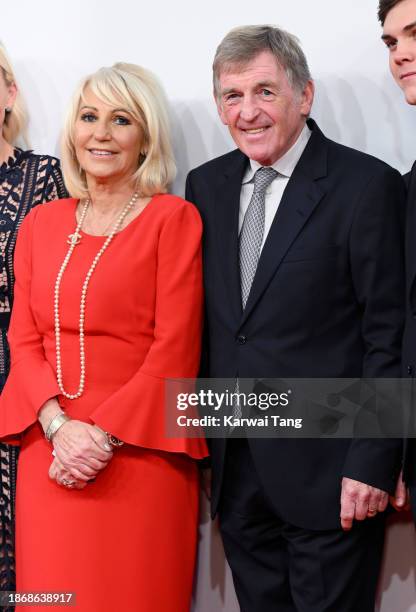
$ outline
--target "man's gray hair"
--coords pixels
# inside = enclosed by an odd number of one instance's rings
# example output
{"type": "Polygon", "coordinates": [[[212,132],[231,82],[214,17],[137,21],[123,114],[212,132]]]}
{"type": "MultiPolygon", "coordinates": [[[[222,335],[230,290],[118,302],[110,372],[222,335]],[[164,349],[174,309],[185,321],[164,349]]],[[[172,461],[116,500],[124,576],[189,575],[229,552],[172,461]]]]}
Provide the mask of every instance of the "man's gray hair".
{"type": "Polygon", "coordinates": [[[291,34],[279,28],[268,25],[253,25],[251,26],[243,26],[232,29],[225,37],[217,48],[213,64],[213,73],[214,93],[217,99],[220,92],[219,82],[221,73],[230,71],[236,67],[243,67],[264,51],[270,51],[275,57],[277,62],[285,71],[291,87],[301,93],[311,77],[306,57],[300,46],[298,39],[291,34]]]}

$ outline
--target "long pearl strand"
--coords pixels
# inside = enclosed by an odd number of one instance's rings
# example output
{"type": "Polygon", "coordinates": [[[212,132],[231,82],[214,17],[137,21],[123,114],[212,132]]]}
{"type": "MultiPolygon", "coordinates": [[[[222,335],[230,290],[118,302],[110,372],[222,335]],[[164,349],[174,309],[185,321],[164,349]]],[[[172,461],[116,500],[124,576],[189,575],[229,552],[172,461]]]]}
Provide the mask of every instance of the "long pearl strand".
{"type": "Polygon", "coordinates": [[[125,206],[116,221],[111,232],[96,255],[86,275],[82,288],[80,304],[79,327],[80,371],[80,379],[77,392],[73,394],[69,393],[64,389],[63,382],[61,350],[61,335],[59,305],[59,299],[60,287],[63,275],[75,248],[82,238],[80,232],[90,204],[89,198],[84,205],[75,232],[69,236],[68,242],[70,245],[67,253],[58,273],[55,285],[54,296],[54,313],[55,333],[57,382],[62,395],[71,400],[80,398],[83,393],[85,386],[85,346],[84,341],[85,331],[84,327],[86,302],[87,292],[90,279],[101,257],[107,248],[123,222],[126,216],[138,199],[139,194],[136,192],[125,206]]]}

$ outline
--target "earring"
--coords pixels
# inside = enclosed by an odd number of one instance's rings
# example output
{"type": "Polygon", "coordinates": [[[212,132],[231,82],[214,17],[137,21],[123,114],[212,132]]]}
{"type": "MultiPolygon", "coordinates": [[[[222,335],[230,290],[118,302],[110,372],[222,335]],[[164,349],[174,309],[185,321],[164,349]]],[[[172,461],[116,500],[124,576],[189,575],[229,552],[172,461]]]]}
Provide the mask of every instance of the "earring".
{"type": "Polygon", "coordinates": [[[6,107],[5,110],[6,113],[11,113],[12,109],[12,107],[6,107]]]}

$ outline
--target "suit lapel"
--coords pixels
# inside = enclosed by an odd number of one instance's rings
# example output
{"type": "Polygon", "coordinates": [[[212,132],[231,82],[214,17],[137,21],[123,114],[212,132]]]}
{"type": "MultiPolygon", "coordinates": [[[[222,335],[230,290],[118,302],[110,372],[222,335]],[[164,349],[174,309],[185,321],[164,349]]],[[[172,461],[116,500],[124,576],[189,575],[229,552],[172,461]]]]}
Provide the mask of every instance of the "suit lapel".
{"type": "Polygon", "coordinates": [[[325,194],[325,190],[316,180],[327,175],[327,140],[314,122],[310,120],[308,124],[313,130],[311,137],[287,185],[263,248],[249,297],[241,321],[241,325],[245,322],[264,292],[291,245],[325,194]]]}
{"type": "Polygon", "coordinates": [[[240,320],[242,311],[240,282],[239,261],[238,230],[241,185],[248,160],[240,151],[234,151],[235,157],[225,170],[223,180],[217,188],[215,200],[215,213],[219,259],[219,265],[223,272],[225,284],[229,293],[232,310],[237,321],[240,320]]]}

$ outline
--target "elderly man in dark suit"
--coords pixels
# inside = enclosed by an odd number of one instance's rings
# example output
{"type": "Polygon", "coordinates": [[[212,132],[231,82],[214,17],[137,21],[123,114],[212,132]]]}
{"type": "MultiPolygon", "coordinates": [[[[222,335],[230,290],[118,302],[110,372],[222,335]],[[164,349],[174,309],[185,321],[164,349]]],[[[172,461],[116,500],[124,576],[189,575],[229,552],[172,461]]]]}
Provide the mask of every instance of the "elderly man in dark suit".
{"type": "MultiPolygon", "coordinates": [[[[189,172],[185,197],[197,205],[204,221],[204,250],[206,313],[204,376],[240,379],[270,377],[399,377],[403,315],[402,298],[404,292],[400,213],[405,195],[401,175],[381,161],[328,140],[310,118],[314,87],[305,57],[296,39],[285,31],[270,26],[248,26],[232,30],[219,45],[214,62],[214,93],[220,117],[238,148],[189,172]]],[[[401,445],[393,440],[255,439],[255,438],[212,439],[212,514],[219,513],[220,526],[240,605],[243,612],[372,612],[383,540],[384,515],[389,493],[393,493],[400,465],[401,445]]]]}
{"type": "MultiPolygon", "coordinates": [[[[382,38],[389,51],[390,70],[395,80],[403,91],[408,104],[416,105],[416,0],[380,0],[378,17],[383,27],[382,38]]],[[[416,161],[410,173],[405,176],[408,189],[406,223],[406,319],[402,360],[404,376],[412,378],[416,377],[416,161]]],[[[416,441],[413,436],[406,442],[404,461],[404,479],[410,487],[413,512],[416,522],[416,441]]],[[[399,480],[396,495],[396,503],[397,507],[404,506],[406,498],[403,482],[399,480]]],[[[416,418],[414,414],[411,426],[412,436],[416,431],[416,418]]]]}

